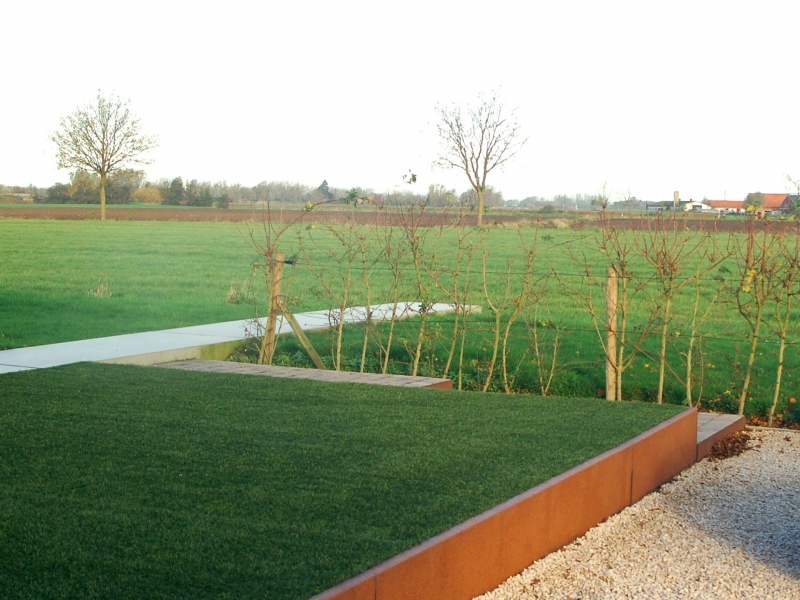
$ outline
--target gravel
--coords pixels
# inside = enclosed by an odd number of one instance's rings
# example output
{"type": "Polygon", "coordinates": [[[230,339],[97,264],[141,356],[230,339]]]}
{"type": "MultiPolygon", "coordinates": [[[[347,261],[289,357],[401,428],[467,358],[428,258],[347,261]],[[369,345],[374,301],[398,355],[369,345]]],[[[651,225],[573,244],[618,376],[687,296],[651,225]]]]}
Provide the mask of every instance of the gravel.
{"type": "Polygon", "coordinates": [[[662,598],[741,598],[800,599],[800,432],[778,431],[752,431],[747,452],[721,461],[703,460],[634,505],[605,521],[571,544],[538,561],[491,592],[478,597],[482,600],[662,598]]]}

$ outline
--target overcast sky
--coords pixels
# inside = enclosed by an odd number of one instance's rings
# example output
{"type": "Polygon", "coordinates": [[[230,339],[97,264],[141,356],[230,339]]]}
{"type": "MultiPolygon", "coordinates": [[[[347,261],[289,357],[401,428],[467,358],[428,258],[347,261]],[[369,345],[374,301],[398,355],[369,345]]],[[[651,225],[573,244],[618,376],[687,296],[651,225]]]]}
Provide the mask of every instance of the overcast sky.
{"type": "Polygon", "coordinates": [[[56,168],[50,136],[62,117],[95,98],[97,91],[122,95],[160,145],[146,171],[151,181],[162,177],[235,182],[250,186],[267,179],[346,187],[395,188],[409,169],[419,175],[418,192],[434,181],[464,191],[468,186],[465,176],[431,168],[438,148],[435,107],[474,102],[480,92],[499,90],[508,108],[514,108],[528,142],[505,171],[491,174],[488,181],[510,198],[596,192],[607,182],[607,190],[650,200],[671,199],[674,189],[684,198],[743,198],[749,191],[786,192],[785,174],[800,177],[800,1],[564,1],[543,2],[407,1],[181,2],[29,1],[4,4],[0,62],[0,184],[48,186],[69,176],[56,168]]]}

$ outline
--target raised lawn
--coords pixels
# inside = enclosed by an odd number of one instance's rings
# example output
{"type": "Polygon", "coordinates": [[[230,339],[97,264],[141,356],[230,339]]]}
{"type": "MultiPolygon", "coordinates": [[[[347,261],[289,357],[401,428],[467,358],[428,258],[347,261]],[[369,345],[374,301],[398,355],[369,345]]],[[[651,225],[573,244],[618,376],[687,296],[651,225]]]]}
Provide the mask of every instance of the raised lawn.
{"type": "Polygon", "coordinates": [[[583,400],[346,385],[112,365],[81,364],[58,368],[1,375],[0,382],[0,589],[4,598],[243,598],[300,599],[308,597],[616,445],[678,413],[679,407],[583,400]]]}

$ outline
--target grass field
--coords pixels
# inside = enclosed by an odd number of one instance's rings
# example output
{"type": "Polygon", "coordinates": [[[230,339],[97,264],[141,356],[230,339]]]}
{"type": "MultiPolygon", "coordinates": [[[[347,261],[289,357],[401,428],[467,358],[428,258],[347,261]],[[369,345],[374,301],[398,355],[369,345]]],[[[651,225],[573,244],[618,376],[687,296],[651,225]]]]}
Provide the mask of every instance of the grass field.
{"type": "MultiPolygon", "coordinates": [[[[253,279],[252,262],[258,258],[249,241],[247,225],[230,223],[50,221],[0,219],[0,349],[252,317],[254,306],[225,302],[231,287],[246,297],[250,293],[262,310],[267,297],[261,271],[253,279]]],[[[603,390],[603,351],[593,327],[594,321],[576,297],[583,273],[570,254],[586,256],[598,273],[605,271],[603,259],[592,246],[596,230],[577,231],[566,228],[538,228],[529,223],[520,230],[500,226],[487,233],[482,248],[486,250],[487,288],[496,302],[502,295],[507,271],[512,273],[512,288],[522,279],[521,243],[538,240],[534,274],[558,273],[537,305],[544,337],[560,327],[559,371],[550,392],[558,395],[594,396],[603,390]]],[[[346,250],[324,225],[305,225],[289,231],[280,244],[287,256],[300,252],[295,266],[286,268],[284,289],[295,312],[333,307],[339,300],[325,290],[325,285],[340,291],[346,270],[346,250]],[[301,252],[299,237],[307,252],[301,252]]],[[[730,411],[741,383],[747,339],[743,321],[730,306],[718,300],[703,324],[702,382],[705,405],[730,411]]],[[[677,297],[668,350],[670,363],[665,396],[669,402],[683,402],[682,372],[693,290],[687,289],[677,297]]],[[[626,372],[625,398],[652,401],[657,377],[656,336],[651,334],[644,346],[648,353],[640,354],[626,372]]],[[[777,344],[767,334],[757,357],[749,411],[762,415],[772,396],[777,344]]],[[[478,382],[492,346],[492,312],[488,310],[473,322],[465,349],[466,377],[478,382]]],[[[509,343],[511,361],[520,367],[517,380],[519,389],[536,391],[536,376],[522,322],[514,326],[509,343]]],[[[426,242],[430,256],[437,252],[435,270],[446,284],[451,279],[457,236],[453,230],[435,230],[426,242]]],[[[453,318],[434,319],[426,337],[425,373],[438,375],[453,318]]],[[[402,324],[392,350],[398,373],[407,367],[415,339],[415,324],[402,324]]],[[[371,302],[390,302],[391,271],[380,261],[370,268],[371,302]]],[[[800,394],[797,366],[799,345],[788,349],[783,404],[800,394]]],[[[467,301],[487,307],[480,278],[481,249],[475,253],[467,301]]],[[[356,259],[348,306],[366,303],[366,292],[356,259]]],[[[411,265],[404,267],[401,299],[418,299],[411,265]]],[[[359,357],[361,333],[356,327],[344,335],[350,356],[359,357]]],[[[634,331],[646,319],[646,306],[640,303],[630,325],[634,331]]],[[[426,274],[432,301],[449,301],[426,274]]],[[[710,276],[703,291],[704,302],[712,297],[718,283],[710,276]]],[[[322,353],[330,352],[332,338],[324,336],[315,341],[322,353]]],[[[651,284],[644,291],[645,300],[656,298],[659,290],[651,284]]],[[[292,355],[297,349],[287,340],[283,349],[292,355]]],[[[376,348],[372,345],[369,356],[377,363],[376,348]]],[[[639,272],[647,272],[640,259],[639,272]]]]}
{"type": "Polygon", "coordinates": [[[0,348],[9,348],[245,318],[252,315],[252,307],[226,304],[226,294],[232,282],[240,283],[249,277],[252,253],[234,224],[172,223],[148,222],[40,221],[0,220],[0,348]],[[107,295],[92,295],[105,284],[107,295]]]}
{"type": "Polygon", "coordinates": [[[266,384],[263,378],[112,365],[80,364],[71,366],[3,375],[0,408],[0,586],[3,598],[238,598],[302,599],[308,597],[632,437],[679,412],[678,407],[585,400],[419,390],[275,379],[266,384]]]}

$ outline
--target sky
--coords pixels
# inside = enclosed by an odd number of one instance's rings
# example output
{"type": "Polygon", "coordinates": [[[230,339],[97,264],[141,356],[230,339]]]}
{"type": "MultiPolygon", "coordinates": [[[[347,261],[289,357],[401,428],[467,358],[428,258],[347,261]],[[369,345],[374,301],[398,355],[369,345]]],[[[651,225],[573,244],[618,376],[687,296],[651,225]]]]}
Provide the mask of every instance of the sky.
{"type": "Polygon", "coordinates": [[[684,199],[743,199],[748,192],[794,192],[785,175],[800,179],[800,1],[611,1],[599,0],[521,1],[293,1],[153,1],[121,2],[28,0],[4,5],[0,60],[0,184],[49,186],[69,179],[69,172],[57,170],[50,136],[63,118],[101,93],[126,98],[145,130],[160,141],[145,170],[150,180],[173,177],[254,185],[262,181],[293,181],[316,186],[324,180],[339,188],[406,189],[401,178],[410,171],[419,176],[414,190],[423,193],[432,182],[463,192],[469,187],[465,174],[432,167],[441,146],[436,133],[436,108],[475,104],[480,94],[498,93],[506,110],[514,110],[526,143],[504,170],[492,172],[487,180],[508,199],[597,192],[604,186],[613,199],[629,193],[645,200],[671,200],[675,190],[684,199]]]}

